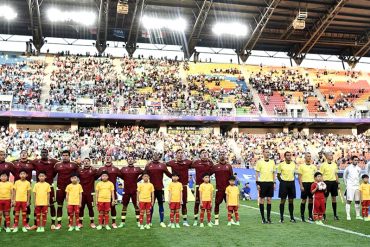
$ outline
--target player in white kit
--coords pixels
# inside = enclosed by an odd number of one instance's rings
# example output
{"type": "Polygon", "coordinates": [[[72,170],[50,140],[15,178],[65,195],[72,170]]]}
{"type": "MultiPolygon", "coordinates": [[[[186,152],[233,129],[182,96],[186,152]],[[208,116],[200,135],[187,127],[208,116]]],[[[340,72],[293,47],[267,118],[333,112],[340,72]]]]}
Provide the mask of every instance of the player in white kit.
{"type": "Polygon", "coordinates": [[[346,188],[346,208],[347,220],[351,220],[350,211],[350,209],[352,201],[355,201],[355,205],[356,219],[363,219],[360,215],[360,193],[359,189],[361,178],[361,174],[362,170],[361,169],[358,165],[359,159],[357,156],[353,156],[352,159],[352,164],[348,165],[343,174],[344,184],[345,182],[346,188]]]}

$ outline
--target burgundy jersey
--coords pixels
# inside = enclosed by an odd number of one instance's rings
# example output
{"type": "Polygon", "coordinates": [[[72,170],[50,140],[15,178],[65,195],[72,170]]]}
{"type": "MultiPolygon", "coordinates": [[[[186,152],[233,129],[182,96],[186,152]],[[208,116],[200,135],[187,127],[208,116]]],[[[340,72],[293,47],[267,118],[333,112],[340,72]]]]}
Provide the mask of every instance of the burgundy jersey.
{"type": "Polygon", "coordinates": [[[112,165],[110,166],[105,165],[105,166],[99,168],[98,172],[98,176],[101,176],[101,173],[104,171],[108,172],[108,180],[114,184],[114,187],[116,191],[116,185],[117,177],[121,177],[121,173],[119,169],[119,168],[116,167],[112,165]]]}
{"type": "Polygon", "coordinates": [[[198,161],[194,161],[191,167],[195,169],[196,175],[196,185],[199,185],[203,183],[203,177],[205,173],[211,174],[213,165],[213,162],[210,160],[196,160],[198,161]]]}
{"type": "MultiPolygon", "coordinates": [[[[321,190],[317,189],[313,194],[314,199],[325,199],[325,190],[321,190]]],[[[316,189],[318,186],[318,184],[319,183],[315,182],[311,184],[311,194],[312,192],[312,191],[316,189]]]]}
{"type": "Polygon", "coordinates": [[[77,164],[74,162],[68,161],[70,162],[60,162],[56,163],[55,168],[55,173],[58,175],[57,180],[57,186],[59,190],[63,190],[63,192],[66,188],[71,182],[71,180],[70,179],[72,174],[77,172],[78,168],[77,164]]]}
{"type": "Polygon", "coordinates": [[[2,161],[4,162],[0,162],[0,173],[3,173],[4,172],[8,174],[8,177],[11,172],[14,176],[14,167],[13,163],[9,162],[2,161]]]}
{"type": "Polygon", "coordinates": [[[227,187],[228,185],[229,187],[229,180],[230,178],[233,174],[232,166],[229,164],[223,164],[219,163],[214,166],[213,167],[211,173],[214,174],[215,174],[216,182],[216,186],[217,190],[220,190],[225,191],[227,187]]]}
{"type": "Polygon", "coordinates": [[[164,186],[163,185],[163,175],[165,174],[169,177],[171,178],[171,174],[168,170],[166,165],[163,163],[152,161],[145,167],[145,171],[149,174],[150,178],[150,182],[154,185],[155,190],[163,190],[164,186]]]}
{"type": "Polygon", "coordinates": [[[98,172],[96,169],[92,168],[84,169],[86,168],[79,168],[78,171],[80,182],[81,185],[83,189],[83,194],[85,194],[89,195],[94,192],[95,182],[98,172]]]}
{"type": "Polygon", "coordinates": [[[172,173],[177,173],[179,176],[179,182],[183,184],[184,186],[188,184],[189,171],[190,167],[191,169],[192,161],[188,160],[184,160],[180,161],[176,160],[172,160],[166,164],[170,167],[172,168],[172,173]]]}
{"type": "Polygon", "coordinates": [[[41,159],[37,159],[32,162],[34,167],[34,169],[36,172],[36,178],[38,182],[38,176],[40,172],[45,172],[46,178],[46,180],[45,181],[51,185],[52,185],[54,181],[55,173],[54,168],[56,163],[58,163],[58,160],[54,159],[47,159],[45,160],[41,159]]]}
{"type": "Polygon", "coordinates": [[[143,172],[143,171],[141,168],[133,166],[126,166],[121,169],[121,175],[124,182],[124,192],[128,194],[136,193],[137,189],[137,185],[138,179],[143,172]]]}
{"type": "Polygon", "coordinates": [[[21,161],[22,160],[18,160],[13,162],[14,166],[13,165],[14,175],[14,181],[16,181],[20,179],[19,173],[21,170],[25,170],[27,174],[27,178],[26,178],[30,183],[32,179],[32,172],[34,169],[34,167],[31,160],[21,161]]]}

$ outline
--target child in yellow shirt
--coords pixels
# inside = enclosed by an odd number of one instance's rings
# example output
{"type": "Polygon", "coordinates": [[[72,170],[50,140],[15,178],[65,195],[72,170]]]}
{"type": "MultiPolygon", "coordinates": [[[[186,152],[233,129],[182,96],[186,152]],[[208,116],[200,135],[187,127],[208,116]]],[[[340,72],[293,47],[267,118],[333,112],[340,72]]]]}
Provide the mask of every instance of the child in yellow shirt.
{"type": "Polygon", "coordinates": [[[103,171],[101,175],[101,181],[97,183],[95,191],[96,195],[96,202],[99,213],[99,226],[97,226],[96,230],[101,230],[104,226],[106,230],[112,230],[109,226],[109,212],[111,208],[111,205],[115,205],[115,201],[111,199],[114,198],[115,189],[114,188],[114,184],[108,180],[109,176],[108,177],[108,173],[109,172],[103,171]]]}
{"type": "Polygon", "coordinates": [[[232,222],[232,214],[234,213],[236,223],[234,224],[239,226],[240,225],[239,220],[238,207],[239,209],[239,196],[240,192],[238,187],[236,186],[235,185],[235,178],[233,175],[229,180],[229,185],[226,189],[225,194],[226,192],[226,202],[228,213],[228,226],[231,226],[232,222]]]}
{"type": "Polygon", "coordinates": [[[182,201],[182,195],[183,187],[182,183],[178,182],[179,178],[178,174],[174,173],[172,175],[172,181],[169,185],[168,189],[169,193],[168,197],[169,199],[170,215],[171,228],[180,228],[179,221],[180,216],[179,214],[179,210],[183,202],[182,201]],[[176,226],[175,223],[175,216],[176,218],[176,226]]]}
{"type": "Polygon", "coordinates": [[[72,231],[75,229],[76,231],[80,231],[79,222],[79,216],[82,199],[82,194],[83,190],[81,184],[79,184],[78,174],[72,174],[71,179],[71,184],[69,184],[66,188],[66,195],[67,207],[69,218],[69,227],[68,231],[72,231]],[[76,225],[74,227],[73,224],[73,219],[75,218],[76,225]]]}
{"type": "Polygon", "coordinates": [[[3,215],[5,219],[5,229],[7,233],[11,232],[10,225],[10,214],[11,206],[12,202],[11,201],[13,197],[13,184],[8,181],[8,175],[5,171],[0,174],[0,233],[2,229],[1,225],[2,217],[3,215]]]}
{"type": "Polygon", "coordinates": [[[212,201],[214,189],[213,185],[210,182],[210,175],[206,173],[203,177],[204,182],[200,185],[199,189],[200,197],[201,210],[200,217],[200,227],[204,227],[203,223],[204,219],[205,211],[207,211],[207,215],[208,225],[209,227],[213,227],[211,220],[212,201]]]}
{"type": "Polygon", "coordinates": [[[370,204],[370,190],[369,177],[367,174],[363,174],[362,177],[363,183],[361,184],[359,189],[361,194],[362,206],[362,215],[364,219],[364,221],[370,221],[369,215],[369,211],[368,211],[370,204]]]}
{"type": "Polygon", "coordinates": [[[144,172],[142,177],[143,181],[143,183],[138,183],[137,194],[138,202],[140,211],[140,215],[139,219],[140,227],[141,230],[146,229],[150,229],[151,215],[151,209],[154,203],[154,188],[153,184],[149,182],[149,177],[148,173],[144,172]],[[144,214],[146,214],[146,223],[147,223],[144,227],[143,222],[144,218],[144,214]]]}
{"type": "Polygon", "coordinates": [[[33,189],[34,195],[34,201],[36,218],[37,232],[45,232],[45,227],[47,219],[47,216],[49,204],[51,188],[50,184],[45,181],[46,177],[46,176],[45,172],[39,172],[38,179],[40,180],[35,185],[33,189]]]}
{"type": "Polygon", "coordinates": [[[19,177],[20,179],[16,181],[14,185],[13,202],[15,201],[14,214],[14,224],[13,228],[14,228],[13,232],[18,232],[18,228],[20,213],[22,210],[22,220],[23,226],[22,230],[23,232],[27,232],[27,228],[29,228],[27,221],[27,207],[29,206],[30,198],[31,186],[30,182],[26,179],[27,177],[27,173],[24,169],[19,172],[19,177]]]}

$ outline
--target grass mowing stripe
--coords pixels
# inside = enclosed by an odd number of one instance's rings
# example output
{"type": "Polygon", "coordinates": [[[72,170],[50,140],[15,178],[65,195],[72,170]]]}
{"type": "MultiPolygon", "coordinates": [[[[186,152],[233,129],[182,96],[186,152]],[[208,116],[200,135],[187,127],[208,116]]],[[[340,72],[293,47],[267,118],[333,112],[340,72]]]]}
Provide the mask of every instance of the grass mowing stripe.
{"type": "MultiPolygon", "coordinates": [[[[323,225],[318,225],[320,226],[343,232],[356,235],[363,237],[370,238],[370,235],[365,234],[349,230],[342,228],[337,227],[325,224],[323,225]]],[[[246,205],[241,205],[241,206],[252,209],[257,210],[259,210],[259,208],[254,207],[246,205]]],[[[280,215],[280,213],[273,211],[271,211],[271,213],[276,215],[280,215]]],[[[302,221],[301,219],[297,218],[296,220],[302,221]]],[[[289,217],[288,215],[284,215],[285,217],[289,217]]]]}

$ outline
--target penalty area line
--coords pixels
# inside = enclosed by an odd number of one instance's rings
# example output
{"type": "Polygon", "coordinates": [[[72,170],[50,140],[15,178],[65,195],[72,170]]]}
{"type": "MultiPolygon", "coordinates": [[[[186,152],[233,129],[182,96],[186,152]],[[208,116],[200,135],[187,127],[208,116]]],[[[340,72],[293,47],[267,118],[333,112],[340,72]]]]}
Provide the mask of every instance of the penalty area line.
{"type": "MultiPolygon", "coordinates": [[[[319,226],[328,228],[339,231],[363,237],[370,238],[370,235],[365,234],[342,228],[329,225],[325,224],[323,225],[317,225],[319,226]]],[[[255,210],[259,210],[259,208],[254,207],[246,205],[240,205],[246,208],[254,209],[255,210]]],[[[276,215],[280,215],[280,213],[272,211],[271,212],[271,213],[276,215]]],[[[285,217],[289,217],[288,215],[284,215],[285,217]]],[[[295,219],[301,221],[303,221],[300,219],[295,219]]],[[[313,224],[312,222],[311,224],[313,224]]]]}

